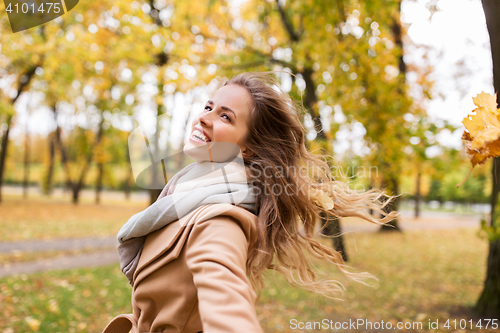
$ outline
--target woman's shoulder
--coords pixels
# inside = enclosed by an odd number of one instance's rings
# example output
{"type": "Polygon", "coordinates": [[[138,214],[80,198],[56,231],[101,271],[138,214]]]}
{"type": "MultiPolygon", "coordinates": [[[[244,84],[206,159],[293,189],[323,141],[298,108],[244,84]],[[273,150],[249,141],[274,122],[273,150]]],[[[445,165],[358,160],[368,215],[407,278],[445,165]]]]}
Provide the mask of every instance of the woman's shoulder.
{"type": "Polygon", "coordinates": [[[257,220],[257,216],[245,208],[226,203],[221,204],[211,204],[203,205],[193,210],[176,221],[159,230],[149,234],[146,239],[145,249],[154,249],[155,257],[164,252],[170,250],[174,247],[178,248],[182,248],[190,234],[194,231],[217,225],[218,226],[230,223],[238,225],[238,229],[242,231],[246,238],[248,243],[251,244],[256,241],[257,220]]]}
{"type": "Polygon", "coordinates": [[[225,203],[223,204],[212,204],[200,206],[179,220],[180,225],[184,226],[188,226],[192,225],[196,228],[210,224],[214,224],[214,221],[222,222],[221,221],[237,223],[245,235],[248,241],[251,242],[255,240],[258,217],[248,210],[242,207],[225,203]]]}
{"type": "Polygon", "coordinates": [[[138,266],[134,275],[134,282],[138,273],[148,266],[152,269],[155,269],[155,265],[151,266],[155,262],[160,258],[164,258],[156,264],[160,266],[177,258],[185,247],[189,244],[194,245],[193,241],[196,237],[199,243],[201,238],[211,238],[209,230],[216,231],[218,235],[225,234],[226,241],[230,243],[244,236],[246,240],[247,249],[255,244],[256,238],[256,230],[257,216],[246,209],[241,207],[229,204],[210,204],[201,206],[187,214],[180,219],[172,223],[161,229],[149,234],[146,238],[138,266]],[[215,228],[224,228],[219,231],[215,228]]]}

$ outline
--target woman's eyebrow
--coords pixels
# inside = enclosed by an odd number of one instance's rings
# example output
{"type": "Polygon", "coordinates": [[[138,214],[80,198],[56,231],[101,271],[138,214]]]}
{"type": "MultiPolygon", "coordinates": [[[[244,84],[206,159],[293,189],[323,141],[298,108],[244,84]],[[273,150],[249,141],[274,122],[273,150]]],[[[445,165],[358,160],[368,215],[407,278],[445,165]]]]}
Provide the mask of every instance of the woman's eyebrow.
{"type": "Polygon", "coordinates": [[[220,107],[224,110],[232,112],[236,120],[237,117],[235,112],[231,109],[225,106],[220,107]]]}
{"type": "MultiPolygon", "coordinates": [[[[232,112],[235,118],[236,120],[237,118],[236,113],[231,109],[230,108],[225,106],[221,106],[221,109],[232,112]]],[[[208,104],[212,105],[214,104],[212,100],[208,100],[207,103],[208,104]]]]}

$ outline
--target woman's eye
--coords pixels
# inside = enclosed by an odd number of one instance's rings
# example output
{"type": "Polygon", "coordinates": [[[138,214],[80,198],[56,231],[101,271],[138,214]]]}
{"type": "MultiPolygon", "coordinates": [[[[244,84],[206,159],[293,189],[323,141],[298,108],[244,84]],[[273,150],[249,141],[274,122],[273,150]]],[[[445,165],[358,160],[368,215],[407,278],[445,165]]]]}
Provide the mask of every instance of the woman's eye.
{"type": "MultiPolygon", "coordinates": [[[[226,118],[229,122],[233,122],[232,121],[229,115],[228,115],[224,113],[220,115],[223,117],[228,117],[226,118]]],[[[205,105],[205,111],[211,111],[212,109],[211,107],[207,105],[206,107],[205,105]]]]}

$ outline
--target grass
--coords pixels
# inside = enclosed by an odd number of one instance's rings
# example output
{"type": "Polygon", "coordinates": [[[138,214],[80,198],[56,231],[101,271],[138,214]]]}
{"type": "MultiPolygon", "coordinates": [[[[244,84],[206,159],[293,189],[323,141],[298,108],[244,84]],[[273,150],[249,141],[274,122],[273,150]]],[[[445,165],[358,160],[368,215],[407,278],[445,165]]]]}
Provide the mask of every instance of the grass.
{"type": "MultiPolygon", "coordinates": [[[[491,330],[466,329],[461,331],[442,327],[447,319],[474,319],[471,309],[481,292],[485,274],[487,250],[487,242],[477,236],[477,230],[469,228],[416,231],[400,233],[364,233],[346,234],[345,239],[350,260],[351,271],[371,273],[380,280],[371,282],[372,288],[347,279],[336,268],[316,260],[312,261],[328,278],[340,281],[346,288],[342,301],[331,300],[290,286],[280,274],[265,273],[267,284],[256,307],[258,317],[265,332],[333,332],[346,330],[315,329],[291,329],[291,322],[314,323],[326,319],[335,322],[354,321],[358,319],[396,324],[400,322],[422,322],[422,329],[410,329],[406,332],[495,332],[491,330]],[[440,329],[428,330],[428,322],[439,320],[440,329]]],[[[98,268],[46,272],[0,279],[0,333],[26,332],[100,332],[111,319],[118,314],[131,312],[130,298],[131,289],[117,264],[98,268]]],[[[104,200],[101,206],[85,200],[75,206],[65,199],[30,198],[27,202],[16,196],[5,195],[0,206],[0,241],[114,235],[127,219],[148,205],[144,202],[125,202],[104,200]]],[[[0,257],[0,261],[11,262],[33,260],[60,255],[68,251],[53,251],[41,254],[21,252],[0,257]]],[[[373,332],[381,330],[360,329],[359,332],[373,332]]],[[[328,246],[331,240],[321,239],[328,246]]]]}
{"type": "Polygon", "coordinates": [[[59,271],[5,278],[0,281],[0,306],[2,313],[0,317],[0,331],[5,332],[48,332],[52,333],[61,332],[101,332],[105,327],[101,326],[117,312],[129,312],[131,308],[130,303],[130,287],[126,283],[118,266],[113,266],[65,271],[59,271]]]}
{"type": "MultiPolygon", "coordinates": [[[[324,319],[338,322],[361,319],[377,322],[423,322],[422,329],[403,330],[409,332],[428,332],[427,322],[439,320],[441,328],[432,332],[492,332],[496,330],[455,330],[442,327],[446,319],[473,319],[471,309],[481,291],[484,277],[487,248],[486,242],[478,237],[474,229],[449,229],[387,234],[372,233],[347,235],[346,240],[352,271],[366,271],[376,276],[380,280],[371,282],[373,287],[365,286],[347,279],[335,268],[315,260],[314,264],[330,278],[342,282],[346,288],[342,302],[329,299],[289,286],[280,274],[266,274],[267,285],[256,307],[259,320],[265,332],[332,332],[345,330],[307,330],[291,329],[290,322],[295,319],[299,322],[320,322],[324,319]]],[[[130,289],[117,264],[98,268],[48,272],[0,279],[0,332],[100,332],[109,320],[119,313],[130,313],[130,289]]],[[[374,332],[380,330],[360,329],[359,332],[374,332]]],[[[325,244],[330,242],[324,239],[325,244]]]]}
{"type": "MultiPolygon", "coordinates": [[[[283,278],[277,279],[263,295],[260,305],[261,321],[269,332],[294,332],[290,328],[290,320],[295,319],[302,322],[319,321],[326,319],[340,322],[359,319],[369,320],[373,322],[390,321],[395,325],[399,322],[422,322],[424,330],[429,320],[444,323],[447,318],[472,318],[471,309],[481,291],[485,272],[487,244],[476,236],[474,229],[452,229],[386,234],[356,234],[346,238],[348,251],[352,260],[348,263],[357,271],[366,271],[376,276],[380,280],[372,283],[373,288],[348,280],[331,267],[320,266],[332,278],[340,281],[347,287],[342,302],[334,301],[315,296],[299,290],[286,287],[283,278]]],[[[445,329],[439,332],[450,332],[445,329]]],[[[372,330],[359,330],[367,332],[372,330]]]]}

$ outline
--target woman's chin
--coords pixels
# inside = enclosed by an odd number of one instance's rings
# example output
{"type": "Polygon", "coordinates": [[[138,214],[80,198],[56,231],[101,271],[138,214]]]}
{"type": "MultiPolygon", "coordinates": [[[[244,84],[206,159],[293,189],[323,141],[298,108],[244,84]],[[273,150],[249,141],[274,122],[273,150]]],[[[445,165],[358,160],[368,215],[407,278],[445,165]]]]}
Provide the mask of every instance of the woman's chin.
{"type": "Polygon", "coordinates": [[[206,143],[201,143],[191,141],[193,140],[188,140],[188,142],[184,145],[183,150],[184,153],[194,159],[198,164],[204,161],[208,161],[209,157],[207,145],[206,143]]]}
{"type": "Polygon", "coordinates": [[[231,161],[238,157],[242,158],[242,154],[240,148],[237,144],[228,142],[211,142],[208,144],[205,142],[200,142],[200,143],[189,140],[183,147],[183,152],[187,155],[193,158],[198,164],[206,161],[219,162],[226,162],[231,161]]]}

